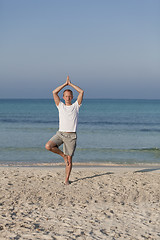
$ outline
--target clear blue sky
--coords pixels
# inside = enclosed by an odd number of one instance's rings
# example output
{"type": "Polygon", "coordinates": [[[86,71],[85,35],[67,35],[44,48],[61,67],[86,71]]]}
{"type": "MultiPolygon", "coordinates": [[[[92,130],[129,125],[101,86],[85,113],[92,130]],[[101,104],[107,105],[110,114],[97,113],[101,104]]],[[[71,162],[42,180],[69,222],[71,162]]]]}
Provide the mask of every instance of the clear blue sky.
{"type": "Polygon", "coordinates": [[[69,74],[71,81],[85,90],[85,98],[160,98],[160,0],[47,0],[0,0],[0,31],[1,35],[0,42],[0,98],[51,98],[53,89],[59,85],[64,83],[68,74],[69,74]]]}

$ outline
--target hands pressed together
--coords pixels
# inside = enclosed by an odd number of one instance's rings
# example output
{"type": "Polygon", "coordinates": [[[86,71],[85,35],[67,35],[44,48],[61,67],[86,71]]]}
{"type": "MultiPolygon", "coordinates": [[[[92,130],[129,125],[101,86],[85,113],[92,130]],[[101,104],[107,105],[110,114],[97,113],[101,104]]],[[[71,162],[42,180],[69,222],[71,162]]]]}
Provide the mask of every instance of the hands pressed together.
{"type": "Polygon", "coordinates": [[[67,76],[66,85],[70,85],[71,84],[71,80],[70,82],[69,76],[67,76]]]}

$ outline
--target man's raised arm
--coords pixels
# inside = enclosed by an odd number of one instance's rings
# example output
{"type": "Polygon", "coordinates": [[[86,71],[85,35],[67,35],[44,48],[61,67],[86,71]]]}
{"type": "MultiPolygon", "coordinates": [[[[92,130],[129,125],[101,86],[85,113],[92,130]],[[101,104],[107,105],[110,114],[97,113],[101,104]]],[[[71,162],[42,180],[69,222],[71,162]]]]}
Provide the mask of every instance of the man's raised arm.
{"type": "Polygon", "coordinates": [[[69,77],[68,75],[67,77],[67,81],[66,81],[68,85],[72,87],[77,91],[78,91],[79,94],[77,100],[79,105],[82,103],[84,91],[79,87],[70,82],[69,77]]]}
{"type": "Polygon", "coordinates": [[[58,94],[60,91],[61,90],[66,86],[68,85],[67,80],[65,83],[58,87],[54,90],[53,91],[53,97],[56,105],[58,106],[60,101],[60,99],[58,95],[58,94]]]}

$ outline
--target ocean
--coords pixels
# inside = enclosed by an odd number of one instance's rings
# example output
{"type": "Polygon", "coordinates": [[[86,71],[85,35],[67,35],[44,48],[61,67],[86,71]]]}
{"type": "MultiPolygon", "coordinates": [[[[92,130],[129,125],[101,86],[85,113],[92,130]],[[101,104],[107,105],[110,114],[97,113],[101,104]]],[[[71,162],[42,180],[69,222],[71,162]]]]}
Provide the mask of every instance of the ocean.
{"type": "MultiPolygon", "coordinates": [[[[84,99],[80,109],[77,134],[77,148],[73,159],[73,163],[79,163],[84,164],[88,163],[99,164],[143,164],[160,164],[160,100],[154,100],[100,99],[84,99]]],[[[59,156],[50,152],[45,149],[45,143],[55,134],[58,129],[58,111],[52,99],[0,99],[0,165],[21,165],[25,166],[42,165],[50,165],[59,163],[63,163],[63,159],[59,156]]]]}

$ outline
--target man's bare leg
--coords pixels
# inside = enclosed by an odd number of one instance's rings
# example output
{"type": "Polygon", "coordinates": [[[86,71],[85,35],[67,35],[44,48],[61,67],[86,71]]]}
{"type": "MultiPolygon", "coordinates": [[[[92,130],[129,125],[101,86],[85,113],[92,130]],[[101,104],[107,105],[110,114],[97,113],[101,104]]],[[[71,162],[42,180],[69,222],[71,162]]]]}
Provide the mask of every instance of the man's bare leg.
{"type": "Polygon", "coordinates": [[[61,156],[61,158],[62,156],[66,164],[66,166],[69,166],[68,157],[68,156],[63,153],[57,146],[54,142],[50,141],[48,141],[45,146],[46,149],[61,156]]]}
{"type": "Polygon", "coordinates": [[[68,158],[68,164],[66,164],[66,175],[65,184],[68,185],[69,185],[69,179],[72,168],[72,156],[67,156],[68,158]]]}

